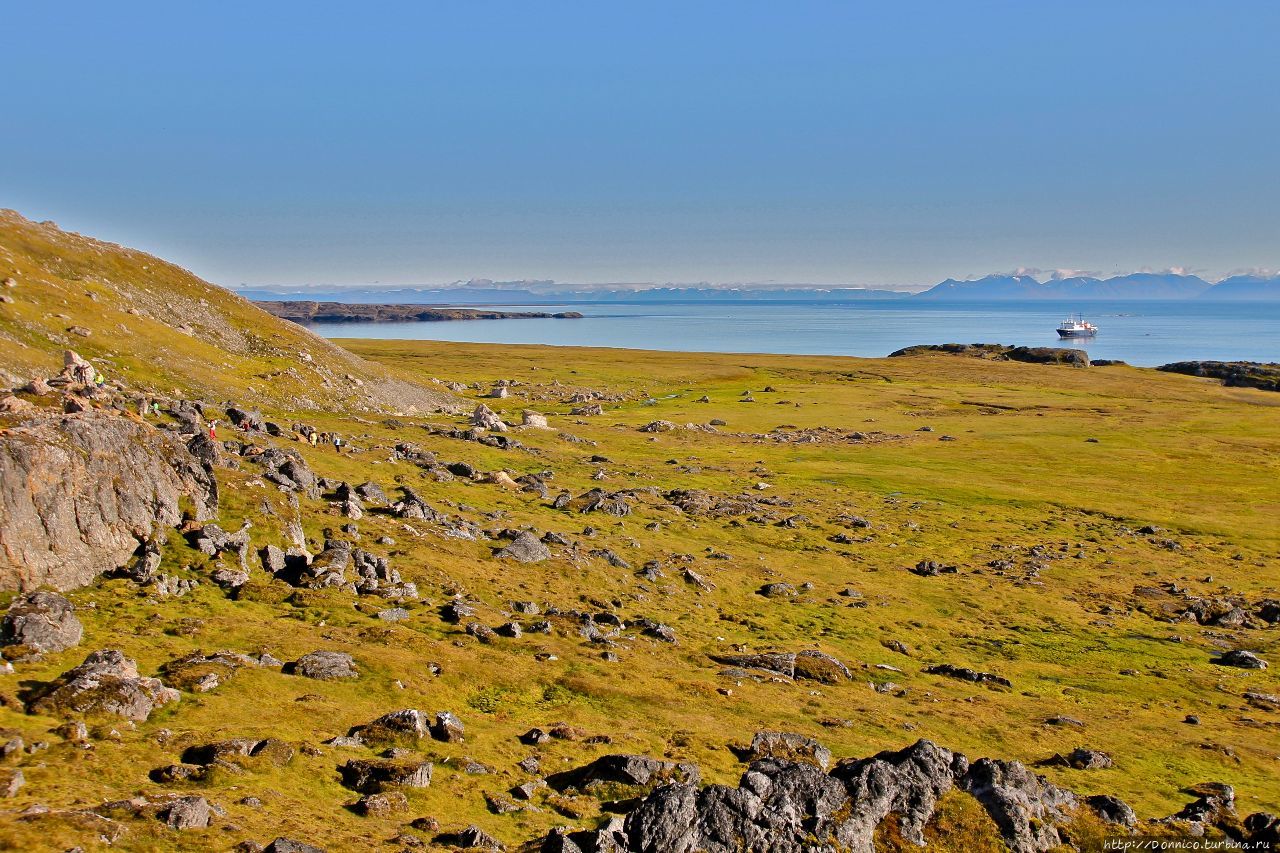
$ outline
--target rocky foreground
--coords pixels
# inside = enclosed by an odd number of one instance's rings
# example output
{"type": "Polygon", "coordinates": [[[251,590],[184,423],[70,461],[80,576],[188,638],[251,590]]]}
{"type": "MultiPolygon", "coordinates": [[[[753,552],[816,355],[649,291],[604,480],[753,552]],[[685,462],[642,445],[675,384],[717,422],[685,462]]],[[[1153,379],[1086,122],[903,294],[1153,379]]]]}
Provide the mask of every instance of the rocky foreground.
{"type": "MultiPolygon", "coordinates": [[[[635,645],[679,647],[675,627],[653,617],[512,600],[500,625],[489,620],[487,604],[458,591],[434,601],[379,552],[395,544],[385,533],[368,542],[358,526],[373,521],[408,534],[489,543],[495,564],[533,565],[553,560],[560,551],[585,557],[576,536],[486,524],[469,507],[442,511],[417,485],[372,479],[357,483],[317,475],[292,444],[308,447],[314,425],[275,423],[252,409],[143,395],[118,383],[97,384],[94,365],[68,350],[63,371],[0,395],[0,585],[24,591],[11,601],[0,628],[9,670],[93,651],[51,679],[26,679],[3,702],[47,723],[50,740],[11,736],[0,775],[4,795],[29,801],[7,820],[97,836],[120,848],[217,830],[237,850],[307,851],[353,847],[308,831],[274,838],[244,838],[230,812],[270,808],[259,795],[234,793],[264,773],[282,783],[309,762],[330,768],[354,816],[403,827],[391,841],[401,846],[568,851],[865,851],[955,845],[942,826],[966,813],[974,831],[1021,853],[1088,848],[1111,836],[1212,837],[1280,844],[1280,819],[1270,812],[1239,813],[1231,784],[1201,784],[1175,814],[1143,818],[1119,796],[1075,793],[1015,760],[971,759],[926,739],[865,758],[836,756],[814,736],[764,728],[734,751],[745,765],[736,784],[707,784],[693,762],[609,750],[617,738],[561,723],[523,729],[510,737],[524,752],[509,770],[437,753],[437,746],[474,744],[466,719],[453,711],[393,710],[337,731],[319,719],[300,740],[269,733],[211,738],[182,725],[185,706],[255,672],[320,684],[360,683],[377,654],[315,649],[288,660],[264,651],[191,651],[164,662],[150,676],[100,630],[85,631],[77,604],[55,591],[119,583],[152,601],[177,601],[209,584],[235,605],[281,598],[314,607],[317,594],[346,598],[375,622],[393,625],[434,610],[436,619],[482,647],[539,635],[571,637],[611,661],[635,645]],[[123,727],[146,726],[163,717],[147,789],[99,802],[44,804],[48,759],[107,748],[123,727]],[[505,828],[503,842],[484,821],[452,826],[447,816],[413,816],[416,792],[430,789],[444,770],[507,780],[505,790],[487,784],[477,794],[494,817],[554,814],[550,830],[505,828]],[[261,510],[284,519],[278,537],[258,538],[249,519],[232,533],[219,495],[267,482],[284,502],[261,510]],[[587,744],[605,753],[580,766],[551,765],[543,749],[554,743],[587,744]],[[318,550],[304,531],[317,511],[329,520],[318,550]],[[194,557],[206,561],[202,569],[171,570],[194,557]]],[[[605,488],[552,492],[550,473],[485,472],[401,442],[389,456],[441,482],[460,478],[525,493],[556,511],[604,519],[624,517],[653,497],[690,517],[745,517],[786,529],[809,524],[786,500],[761,494],[723,497],[697,490],[652,491],[605,488]]],[[[709,655],[731,684],[769,681],[837,690],[860,677],[842,659],[818,650],[739,650],[709,655]]],[[[1280,622],[1280,600],[1202,599],[1170,589],[1144,596],[1152,613],[1212,626],[1265,629],[1280,622]]],[[[464,427],[431,429],[456,442],[512,452],[549,424],[546,416],[527,410],[518,426],[480,402],[464,427]]],[[[1043,758],[1043,766],[1095,772],[1114,766],[1108,752],[1080,747],[1043,758]]],[[[921,671],[998,691],[1015,688],[1008,677],[940,662],[921,671]]],[[[717,587],[701,569],[647,562],[636,574],[653,583],[675,568],[685,585],[709,594],[717,587]]],[[[755,592],[763,600],[799,600],[813,585],[771,581],[755,592]]],[[[1238,648],[1216,660],[1225,669],[1263,671],[1268,661],[1238,648]]],[[[893,436],[795,433],[786,442],[895,440],[893,436]]],[[[959,573],[954,564],[923,559],[907,571],[934,580],[959,573]]],[[[658,419],[635,428],[642,435],[672,434],[696,428],[658,419]]],[[[629,572],[632,563],[609,547],[596,547],[590,557],[629,572]]],[[[600,394],[568,400],[581,417],[602,411],[600,394]]],[[[1280,710],[1280,698],[1257,691],[1246,695],[1259,709],[1280,710]]],[[[846,530],[866,532],[876,526],[861,516],[845,516],[846,530]]],[[[504,401],[517,386],[499,383],[486,397],[504,401]]],[[[892,681],[871,682],[876,693],[907,693],[892,681]]],[[[995,574],[1023,572],[1014,562],[991,561],[995,574]]],[[[1068,728],[1085,724],[1061,714],[1049,723],[1068,728]]],[[[860,537],[842,532],[831,541],[854,545],[860,537]]],[[[908,657],[912,649],[895,640],[885,645],[908,657]]],[[[1031,579],[1049,566],[1045,552],[1031,579]]],[[[694,430],[719,435],[714,424],[694,430]]]]}

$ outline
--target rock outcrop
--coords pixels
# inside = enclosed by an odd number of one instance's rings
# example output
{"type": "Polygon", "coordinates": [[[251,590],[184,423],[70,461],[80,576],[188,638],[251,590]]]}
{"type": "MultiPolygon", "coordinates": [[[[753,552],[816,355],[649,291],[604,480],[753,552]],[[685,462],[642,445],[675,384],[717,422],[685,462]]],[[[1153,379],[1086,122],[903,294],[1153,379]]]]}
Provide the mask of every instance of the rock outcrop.
{"type": "Polygon", "coordinates": [[[178,691],[165,686],[158,679],[140,676],[136,663],[117,650],[105,649],[90,653],[82,664],[64,673],[52,683],[35,689],[27,704],[28,712],[56,715],[81,714],[113,715],[144,722],[155,708],[179,699],[178,691]]]}
{"type": "Polygon", "coordinates": [[[1263,390],[1280,391],[1280,364],[1272,363],[1204,361],[1188,361],[1168,364],[1155,368],[1161,371],[1201,377],[1209,377],[1221,379],[1223,385],[1230,387],[1251,387],[1263,390]]]}
{"type": "Polygon", "coordinates": [[[217,508],[217,484],[211,469],[194,457],[176,436],[118,415],[89,411],[71,415],[39,416],[26,419],[0,432],[0,589],[26,590],[46,585],[63,591],[85,585],[101,574],[121,567],[159,527],[174,526],[182,520],[182,501],[189,501],[198,519],[211,517],[217,508]]]}
{"type": "Polygon", "coordinates": [[[875,829],[891,814],[897,815],[904,838],[923,844],[922,832],[940,797],[953,787],[955,778],[968,768],[964,759],[925,740],[898,752],[886,752],[864,760],[842,762],[829,775],[813,764],[767,758],[751,763],[736,789],[715,784],[699,790],[694,784],[668,784],[649,795],[627,817],[620,835],[624,850],[660,850],[675,853],[727,853],[743,849],[789,853],[816,850],[873,853],[875,829]]]}
{"type": "MultiPolygon", "coordinates": [[[[971,794],[993,819],[994,829],[1013,853],[1041,853],[1071,843],[1058,829],[1072,821],[1080,804],[1073,793],[1057,788],[1019,763],[983,759],[972,764],[963,756],[922,739],[911,746],[861,759],[844,759],[829,772],[810,759],[795,761],[773,756],[752,760],[736,788],[717,784],[699,788],[696,771],[674,772],[680,766],[636,756],[607,756],[583,768],[547,779],[554,789],[590,789],[603,783],[656,787],[629,810],[625,818],[592,831],[555,830],[543,840],[542,850],[662,851],[666,853],[735,853],[744,849],[766,853],[875,853],[878,830],[889,820],[895,833],[912,846],[925,846],[924,831],[943,796],[955,789],[971,794]]],[[[1087,805],[1108,821],[1129,827],[1133,812],[1118,799],[1093,797],[1087,805]]],[[[1252,818],[1265,832],[1267,815],[1252,818]]],[[[808,748],[821,746],[803,737],[808,748]]]]}

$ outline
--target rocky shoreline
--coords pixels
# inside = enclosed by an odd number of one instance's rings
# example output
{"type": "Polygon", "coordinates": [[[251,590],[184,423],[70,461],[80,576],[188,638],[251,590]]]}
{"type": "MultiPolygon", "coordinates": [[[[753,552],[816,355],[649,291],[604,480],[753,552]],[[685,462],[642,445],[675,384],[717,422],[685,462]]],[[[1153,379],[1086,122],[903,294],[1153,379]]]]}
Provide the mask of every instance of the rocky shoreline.
{"type": "Polygon", "coordinates": [[[386,322],[431,322],[473,320],[523,319],[578,319],[584,315],[574,311],[559,312],[515,311],[427,306],[416,304],[363,304],[305,301],[260,301],[253,303],[274,316],[302,325],[321,323],[386,322]]]}

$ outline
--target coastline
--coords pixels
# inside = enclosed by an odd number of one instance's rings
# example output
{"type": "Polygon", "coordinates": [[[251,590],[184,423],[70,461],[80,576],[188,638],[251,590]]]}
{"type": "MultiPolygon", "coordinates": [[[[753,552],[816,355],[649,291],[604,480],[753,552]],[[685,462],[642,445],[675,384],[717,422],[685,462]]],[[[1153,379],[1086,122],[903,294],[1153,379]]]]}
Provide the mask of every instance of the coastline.
{"type": "Polygon", "coordinates": [[[307,326],[319,323],[370,323],[441,322],[476,320],[524,319],[579,319],[584,315],[575,311],[546,312],[536,311],[506,311],[467,307],[455,307],[412,304],[368,304],[304,301],[254,301],[254,305],[281,319],[307,326]]]}

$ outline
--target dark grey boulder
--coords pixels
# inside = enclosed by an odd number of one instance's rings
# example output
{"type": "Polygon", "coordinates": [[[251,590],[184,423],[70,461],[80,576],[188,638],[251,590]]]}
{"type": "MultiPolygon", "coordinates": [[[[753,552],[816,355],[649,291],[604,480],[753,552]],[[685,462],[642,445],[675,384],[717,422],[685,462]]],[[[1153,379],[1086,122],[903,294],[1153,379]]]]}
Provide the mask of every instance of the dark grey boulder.
{"type": "Polygon", "coordinates": [[[1104,821],[1132,828],[1137,824],[1137,818],[1132,808],[1122,800],[1112,795],[1093,795],[1085,798],[1084,803],[1104,821]]]}
{"type": "Polygon", "coordinates": [[[430,734],[436,740],[444,742],[461,742],[464,738],[465,728],[461,720],[450,711],[442,711],[437,713],[434,723],[430,727],[430,734]]]}
{"type": "Polygon", "coordinates": [[[533,534],[527,531],[521,531],[511,543],[495,552],[495,556],[500,559],[510,559],[523,563],[533,563],[548,559],[551,555],[550,550],[533,534]]]}
{"type": "Polygon", "coordinates": [[[626,849],[687,853],[734,853],[743,849],[774,853],[809,853],[813,851],[845,851],[873,853],[876,828],[891,814],[897,815],[903,837],[922,845],[924,828],[940,797],[952,788],[954,776],[966,767],[964,759],[923,740],[910,748],[861,760],[843,762],[829,774],[812,764],[769,759],[752,762],[736,789],[716,784],[700,789],[695,784],[675,783],[658,788],[627,815],[622,831],[626,849]]]}
{"type": "Polygon", "coordinates": [[[185,796],[175,800],[164,809],[159,815],[170,829],[182,830],[204,828],[209,826],[211,818],[211,810],[210,805],[204,797],[196,796],[185,796]]]}
{"type": "Polygon", "coordinates": [[[1080,770],[1091,769],[1106,769],[1111,767],[1113,763],[1111,757],[1104,752],[1078,747],[1066,755],[1057,754],[1043,763],[1047,765],[1062,766],[1080,770]]]}
{"type": "Polygon", "coordinates": [[[1046,853],[1064,844],[1067,840],[1058,833],[1058,826],[1068,822],[1077,803],[1075,794],[1050,784],[1043,776],[1034,774],[1018,761],[1009,762],[985,758],[976,761],[959,781],[960,787],[978,800],[995,822],[1001,835],[1014,853],[1046,853]]]}
{"type": "Polygon", "coordinates": [[[19,660],[38,657],[44,653],[62,651],[78,645],[83,635],[83,627],[74,613],[74,605],[64,597],[54,592],[38,591],[21,595],[14,599],[0,624],[0,645],[17,648],[7,650],[6,655],[12,659],[19,660]]]}
{"type": "Polygon", "coordinates": [[[616,785],[630,787],[644,787],[671,782],[679,782],[685,784],[697,784],[701,775],[696,765],[666,761],[645,756],[625,754],[605,755],[585,766],[547,777],[548,784],[557,790],[586,790],[603,785],[616,785]]]}
{"type": "Polygon", "coordinates": [[[338,767],[339,774],[343,785],[361,793],[379,793],[388,787],[403,787],[424,788],[429,786],[432,780],[433,766],[430,762],[418,760],[367,759],[353,759],[338,767]]]}
{"type": "Polygon", "coordinates": [[[1268,663],[1252,651],[1244,650],[1232,650],[1221,655],[1213,661],[1220,665],[1246,669],[1262,670],[1268,668],[1268,663]]]}
{"type": "Polygon", "coordinates": [[[307,843],[284,837],[278,837],[265,847],[262,853],[327,853],[324,849],[307,843]]]}
{"type": "Polygon", "coordinates": [[[950,664],[941,664],[924,668],[924,672],[982,684],[992,684],[1008,688],[1012,686],[1008,679],[991,673],[981,672],[965,667],[960,667],[950,664]]]}

